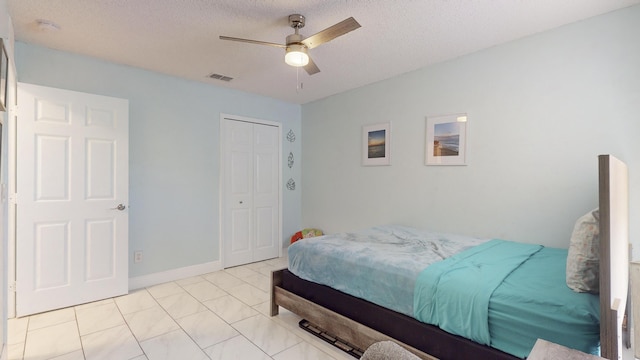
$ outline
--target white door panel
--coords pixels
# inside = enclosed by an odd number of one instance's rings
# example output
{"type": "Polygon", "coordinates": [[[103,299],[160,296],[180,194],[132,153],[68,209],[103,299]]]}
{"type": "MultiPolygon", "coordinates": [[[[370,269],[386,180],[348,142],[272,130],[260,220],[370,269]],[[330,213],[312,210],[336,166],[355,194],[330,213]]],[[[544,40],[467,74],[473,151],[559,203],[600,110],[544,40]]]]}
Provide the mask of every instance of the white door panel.
{"type": "Polygon", "coordinates": [[[280,156],[278,143],[280,129],[272,126],[256,125],[254,129],[255,135],[255,180],[254,203],[256,218],[255,224],[256,230],[256,245],[254,253],[254,262],[275,257],[279,255],[279,202],[279,160],[280,156]]]}
{"type": "Polygon", "coordinates": [[[35,224],[35,245],[34,254],[37,259],[35,273],[35,290],[43,290],[56,287],[67,286],[70,281],[69,277],[70,271],[69,267],[70,251],[70,235],[68,222],[35,224]]]}
{"type": "Polygon", "coordinates": [[[126,100],[19,83],[17,180],[17,294],[17,315],[21,316],[125,294],[128,288],[128,211],[117,210],[117,205],[128,203],[128,104],[126,100]]]}
{"type": "Polygon", "coordinates": [[[70,182],[69,168],[70,146],[70,138],[66,136],[35,134],[35,176],[35,197],[36,201],[57,200],[62,201],[69,200],[70,182]]]}
{"type": "Polygon", "coordinates": [[[251,125],[243,122],[223,122],[221,130],[229,135],[222,137],[223,148],[227,150],[227,155],[223,159],[223,166],[225,166],[225,183],[229,184],[226,195],[223,200],[223,210],[229,222],[227,226],[223,226],[223,239],[229,239],[228,246],[224,246],[224,258],[227,263],[235,265],[251,262],[252,256],[251,238],[252,240],[251,226],[253,222],[252,203],[252,183],[253,171],[251,154],[252,150],[252,132],[251,125]]]}
{"type": "Polygon", "coordinates": [[[224,267],[228,267],[273,258],[279,256],[280,246],[280,191],[279,187],[280,157],[280,127],[251,122],[221,119],[221,137],[223,176],[222,189],[222,223],[224,267]]]}
{"type": "Polygon", "coordinates": [[[273,230],[274,232],[273,219],[273,209],[270,207],[263,207],[261,208],[256,208],[256,248],[261,250],[273,247],[274,243],[273,230]]]}
{"type": "Polygon", "coordinates": [[[86,200],[114,200],[116,187],[115,180],[116,176],[115,161],[116,146],[114,140],[94,139],[86,139],[87,157],[87,167],[86,169],[87,189],[86,200]]]}
{"type": "Polygon", "coordinates": [[[86,220],[86,241],[85,246],[86,250],[87,262],[86,274],[87,281],[94,281],[107,279],[116,276],[115,262],[117,245],[115,238],[115,220],[106,218],[108,219],[104,219],[86,220]]]}

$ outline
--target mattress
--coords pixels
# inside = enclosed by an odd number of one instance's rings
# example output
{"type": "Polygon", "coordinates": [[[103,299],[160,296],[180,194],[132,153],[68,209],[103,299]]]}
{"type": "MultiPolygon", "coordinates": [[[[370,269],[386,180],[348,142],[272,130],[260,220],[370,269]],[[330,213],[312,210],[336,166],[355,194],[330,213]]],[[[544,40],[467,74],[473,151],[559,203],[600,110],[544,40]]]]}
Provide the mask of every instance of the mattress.
{"type": "Polygon", "coordinates": [[[358,232],[327,235],[321,237],[302,239],[288,247],[289,270],[302,279],[325,285],[409,316],[413,316],[413,294],[416,280],[421,271],[431,264],[483,243],[488,240],[452,234],[441,234],[408,227],[388,225],[369,228],[358,232]]]}
{"type": "Polygon", "coordinates": [[[491,346],[521,357],[528,355],[535,342],[535,338],[540,338],[594,355],[599,355],[600,320],[599,295],[573,292],[566,284],[566,266],[567,250],[545,247],[510,275],[492,295],[489,307],[489,327],[492,338],[491,346]]]}
{"type": "MultiPolygon", "coordinates": [[[[289,246],[289,270],[300,278],[324,285],[414,318],[414,292],[418,276],[430,265],[485,244],[490,240],[450,234],[441,234],[400,226],[380,226],[353,233],[345,233],[301,240],[289,246]]],[[[527,356],[538,337],[586,352],[596,353],[599,339],[599,300],[597,295],[573,293],[565,284],[565,269],[567,250],[548,248],[543,248],[506,277],[500,286],[494,290],[489,302],[488,323],[491,336],[490,346],[522,358],[527,356]]]]}
{"type": "Polygon", "coordinates": [[[327,286],[301,279],[285,268],[281,273],[282,279],[281,288],[327,309],[350,319],[437,358],[450,360],[469,359],[514,360],[518,358],[504,352],[446,332],[435,326],[421,322],[411,317],[378,305],[363,299],[352,296],[327,286]]]}

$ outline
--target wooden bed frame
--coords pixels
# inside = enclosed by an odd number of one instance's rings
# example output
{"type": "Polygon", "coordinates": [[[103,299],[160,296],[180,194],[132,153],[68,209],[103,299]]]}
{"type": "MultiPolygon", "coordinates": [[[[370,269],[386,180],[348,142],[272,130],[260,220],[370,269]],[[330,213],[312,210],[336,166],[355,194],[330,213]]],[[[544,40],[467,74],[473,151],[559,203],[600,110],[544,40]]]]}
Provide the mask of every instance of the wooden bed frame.
{"type": "Polygon", "coordinates": [[[599,199],[600,221],[600,322],[601,356],[608,359],[621,359],[622,353],[622,325],[626,310],[629,279],[629,259],[630,247],[629,242],[628,187],[628,173],[627,166],[621,161],[610,155],[599,155],[599,199]]]}
{"type": "MultiPolygon", "coordinates": [[[[458,336],[451,335],[435,327],[324,286],[306,282],[293,276],[285,269],[272,273],[271,316],[277,315],[280,305],[344,341],[364,350],[377,341],[392,340],[423,359],[473,358],[494,359],[516,359],[516,357],[458,336]],[[396,328],[401,327],[404,331],[389,330],[383,323],[394,324],[396,328]],[[368,320],[367,314],[375,314],[372,321],[368,320]],[[307,286],[313,287],[310,293],[306,291],[307,286]],[[297,285],[297,281],[308,284],[297,285]],[[416,331],[421,335],[416,338],[416,331]]],[[[620,359],[622,346],[622,326],[627,300],[629,273],[628,212],[628,191],[627,168],[624,163],[610,155],[599,155],[600,256],[600,324],[601,356],[608,359],[620,359]]]]}

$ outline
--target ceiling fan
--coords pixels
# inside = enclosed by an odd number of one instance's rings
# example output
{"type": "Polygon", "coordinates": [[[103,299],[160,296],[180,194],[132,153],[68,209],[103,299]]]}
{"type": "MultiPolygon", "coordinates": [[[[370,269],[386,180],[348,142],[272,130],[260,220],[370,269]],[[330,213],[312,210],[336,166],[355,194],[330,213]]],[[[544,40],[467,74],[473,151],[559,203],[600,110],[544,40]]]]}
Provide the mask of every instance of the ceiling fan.
{"type": "Polygon", "coordinates": [[[286,44],[281,44],[248,39],[224,36],[218,37],[222,40],[229,40],[277,47],[285,49],[285,62],[292,66],[299,67],[303,67],[310,76],[320,71],[308,54],[308,50],[316,47],[330,41],[351,31],[355,30],[361,26],[352,16],[315,34],[306,38],[302,35],[298,31],[305,26],[305,16],[298,14],[293,14],[288,17],[289,24],[296,32],[286,37],[286,44]]]}

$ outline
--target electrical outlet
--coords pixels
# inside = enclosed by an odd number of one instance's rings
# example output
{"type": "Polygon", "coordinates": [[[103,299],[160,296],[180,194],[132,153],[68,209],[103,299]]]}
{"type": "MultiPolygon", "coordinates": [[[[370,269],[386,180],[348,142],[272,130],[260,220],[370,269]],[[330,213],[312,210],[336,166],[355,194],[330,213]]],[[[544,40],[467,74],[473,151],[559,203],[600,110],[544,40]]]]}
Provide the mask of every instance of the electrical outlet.
{"type": "Polygon", "coordinates": [[[139,250],[134,252],[134,263],[141,263],[143,260],[143,254],[142,250],[139,250]]]}

